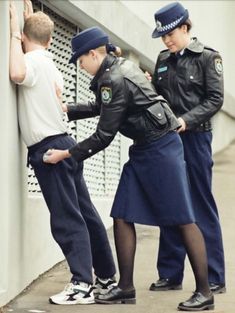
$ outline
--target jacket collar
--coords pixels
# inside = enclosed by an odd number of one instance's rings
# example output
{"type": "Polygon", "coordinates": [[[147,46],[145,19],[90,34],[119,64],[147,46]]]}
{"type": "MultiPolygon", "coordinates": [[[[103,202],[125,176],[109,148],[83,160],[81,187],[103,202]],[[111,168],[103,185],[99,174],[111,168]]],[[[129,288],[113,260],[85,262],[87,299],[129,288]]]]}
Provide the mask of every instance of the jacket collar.
{"type": "Polygon", "coordinates": [[[98,71],[92,80],[90,86],[90,90],[93,91],[97,90],[98,82],[98,81],[103,74],[107,68],[111,67],[114,62],[115,62],[116,58],[115,56],[108,54],[104,59],[98,71]]]}
{"type": "MultiPolygon", "coordinates": [[[[183,55],[187,50],[194,53],[198,53],[198,54],[202,53],[204,49],[204,45],[195,37],[193,37],[189,45],[184,49],[184,51],[183,55]]],[[[165,51],[168,53],[168,56],[166,55],[165,59],[167,57],[170,57],[174,59],[178,59],[177,58],[175,53],[170,53],[170,51],[168,50],[165,51]]]]}
{"type": "Polygon", "coordinates": [[[204,45],[199,41],[198,40],[196,37],[193,37],[191,43],[184,49],[186,50],[193,51],[191,52],[198,53],[202,53],[204,49],[204,45]]]}

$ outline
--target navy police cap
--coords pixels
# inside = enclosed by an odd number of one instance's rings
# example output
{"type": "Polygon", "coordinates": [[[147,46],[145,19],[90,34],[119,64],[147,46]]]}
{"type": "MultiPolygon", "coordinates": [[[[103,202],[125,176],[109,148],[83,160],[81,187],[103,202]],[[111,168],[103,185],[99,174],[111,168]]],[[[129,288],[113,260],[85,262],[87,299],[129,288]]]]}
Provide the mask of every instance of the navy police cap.
{"type": "Polygon", "coordinates": [[[82,55],[90,51],[91,50],[107,44],[108,44],[109,40],[108,36],[103,30],[98,27],[93,27],[86,29],[83,31],[74,36],[71,41],[73,54],[70,60],[69,59],[69,63],[73,63],[75,64],[78,58],[82,55]]]}
{"type": "Polygon", "coordinates": [[[153,38],[157,38],[162,36],[170,32],[181,25],[188,19],[189,15],[188,10],[183,7],[179,2],[174,2],[163,7],[156,12],[154,16],[155,17],[156,27],[152,35],[153,38]]]}

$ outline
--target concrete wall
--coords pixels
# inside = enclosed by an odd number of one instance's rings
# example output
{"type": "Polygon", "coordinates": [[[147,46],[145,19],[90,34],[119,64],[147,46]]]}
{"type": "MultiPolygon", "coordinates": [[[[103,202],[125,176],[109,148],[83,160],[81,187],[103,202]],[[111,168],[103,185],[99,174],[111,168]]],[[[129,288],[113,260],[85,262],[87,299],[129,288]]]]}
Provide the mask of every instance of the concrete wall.
{"type": "MultiPolygon", "coordinates": [[[[0,192],[1,209],[0,224],[1,233],[0,240],[0,306],[6,303],[21,291],[34,279],[41,273],[48,269],[49,266],[53,266],[62,256],[51,237],[48,225],[48,213],[43,200],[40,200],[42,204],[38,207],[28,198],[27,192],[26,150],[21,140],[17,120],[17,90],[14,84],[10,83],[9,76],[9,11],[8,6],[10,1],[0,1],[0,35],[2,51],[1,52],[0,64],[1,110],[0,120],[1,142],[0,167],[1,165],[0,192]],[[44,247],[46,251],[44,255],[44,247]]],[[[21,1],[17,1],[16,6],[21,13],[23,6],[21,1]]]]}
{"type": "MultiPolygon", "coordinates": [[[[0,1],[0,36],[2,51],[0,61],[0,70],[1,110],[0,121],[1,143],[0,166],[1,177],[0,184],[1,213],[0,222],[1,235],[0,238],[0,258],[1,262],[0,271],[0,298],[9,287],[9,274],[12,269],[12,275],[19,275],[15,271],[19,271],[18,265],[20,252],[20,238],[14,235],[19,233],[19,229],[21,220],[20,211],[21,205],[20,171],[21,173],[20,162],[20,148],[17,121],[16,104],[15,90],[13,85],[10,84],[8,70],[8,49],[9,43],[8,24],[8,4],[4,1],[0,1]]],[[[13,286],[15,294],[18,290],[17,286],[13,286]]]]}
{"type": "MultiPolygon", "coordinates": [[[[1,144],[0,165],[1,169],[0,188],[1,209],[0,224],[1,233],[0,240],[0,306],[4,305],[16,295],[35,278],[62,258],[62,254],[50,236],[48,212],[43,199],[39,197],[28,197],[27,191],[26,150],[20,138],[17,120],[17,100],[15,85],[10,83],[8,71],[9,61],[9,25],[8,0],[0,0],[0,37],[1,47],[0,70],[1,109],[0,122],[1,144]]],[[[167,1],[86,1],[64,0],[41,0],[54,10],[83,28],[95,25],[100,25],[108,32],[113,42],[119,45],[126,51],[131,51],[131,55],[137,58],[142,67],[151,71],[153,69],[156,57],[162,46],[160,40],[153,41],[150,36],[154,26],[152,15],[154,11],[167,1]]],[[[235,62],[232,55],[235,45],[231,39],[235,26],[233,18],[235,7],[235,1],[184,1],[184,5],[188,7],[195,25],[194,31],[201,40],[221,51],[224,61],[226,99],[224,109],[215,119],[215,151],[221,149],[235,137],[234,113],[235,93],[233,86],[235,79],[235,62]]],[[[107,226],[110,225],[111,220],[107,218],[112,199],[93,199],[103,218],[107,226]]],[[[128,141],[123,140],[123,147],[122,160],[126,159],[128,141]]],[[[19,12],[22,13],[22,0],[15,1],[19,12]]]]}

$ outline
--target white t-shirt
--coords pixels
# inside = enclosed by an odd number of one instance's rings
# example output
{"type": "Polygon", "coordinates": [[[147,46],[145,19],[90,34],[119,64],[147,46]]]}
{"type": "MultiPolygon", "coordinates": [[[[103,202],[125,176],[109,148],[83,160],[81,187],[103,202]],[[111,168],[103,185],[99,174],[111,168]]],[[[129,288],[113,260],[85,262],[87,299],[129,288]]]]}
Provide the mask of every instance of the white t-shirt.
{"type": "Polygon", "coordinates": [[[35,50],[25,54],[26,74],[24,81],[19,84],[19,105],[18,109],[19,113],[19,123],[23,139],[27,146],[30,146],[49,136],[64,133],[67,131],[67,123],[63,119],[63,112],[56,94],[55,83],[63,90],[63,78],[61,72],[56,67],[53,61],[53,55],[45,50],[35,50]]]}

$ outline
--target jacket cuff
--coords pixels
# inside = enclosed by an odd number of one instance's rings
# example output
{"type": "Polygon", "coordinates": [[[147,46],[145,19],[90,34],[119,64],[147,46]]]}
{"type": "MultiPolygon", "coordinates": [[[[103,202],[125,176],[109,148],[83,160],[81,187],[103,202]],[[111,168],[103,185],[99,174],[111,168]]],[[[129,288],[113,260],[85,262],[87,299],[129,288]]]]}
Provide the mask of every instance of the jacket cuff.
{"type": "Polygon", "coordinates": [[[78,142],[78,144],[74,146],[69,149],[69,153],[70,153],[72,158],[73,158],[78,162],[80,162],[88,158],[94,154],[93,150],[91,149],[82,149],[81,145],[78,142]]]}
{"type": "Polygon", "coordinates": [[[75,105],[74,104],[70,104],[68,105],[67,106],[67,114],[69,121],[76,120],[77,118],[77,110],[75,105]]]}

